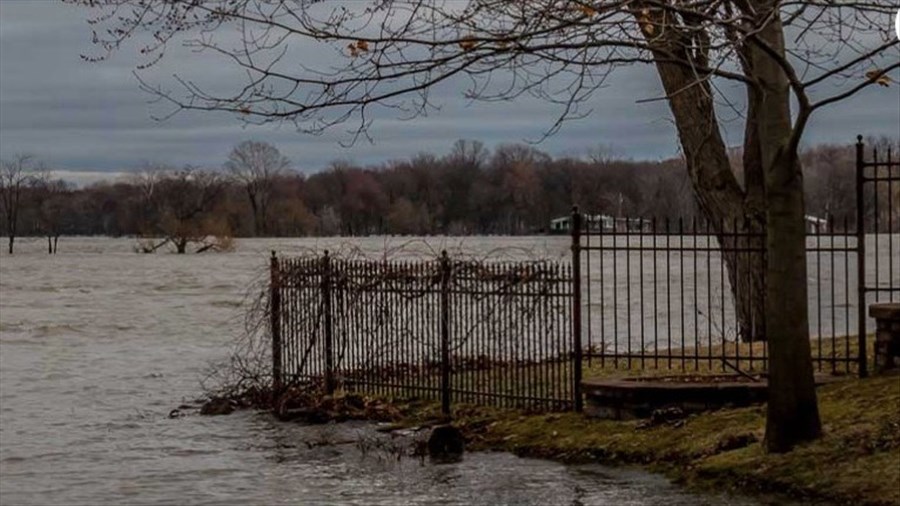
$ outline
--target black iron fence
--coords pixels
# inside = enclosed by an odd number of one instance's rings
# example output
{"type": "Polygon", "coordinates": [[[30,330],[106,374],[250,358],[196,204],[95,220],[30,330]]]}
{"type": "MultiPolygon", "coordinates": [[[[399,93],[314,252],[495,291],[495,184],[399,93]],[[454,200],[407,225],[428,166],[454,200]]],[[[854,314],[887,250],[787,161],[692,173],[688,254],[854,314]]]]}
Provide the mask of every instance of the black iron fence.
{"type": "MultiPolygon", "coordinates": [[[[588,365],[605,367],[740,371],[766,369],[768,353],[765,331],[765,230],[751,222],[607,218],[599,215],[583,215],[576,211],[572,216],[573,257],[585,274],[575,279],[581,299],[582,331],[588,365]]],[[[819,371],[867,373],[867,334],[874,330],[874,322],[867,317],[866,305],[877,300],[900,300],[900,164],[889,149],[880,154],[874,149],[867,154],[860,138],[857,147],[857,216],[837,218],[808,216],[807,254],[808,304],[813,361],[819,371]]]]}
{"type": "MultiPolygon", "coordinates": [[[[875,327],[864,308],[872,302],[900,300],[900,160],[890,147],[880,153],[876,147],[871,148],[868,155],[862,137],[858,135],[856,149],[856,195],[857,205],[856,228],[860,262],[857,266],[857,279],[862,280],[857,285],[859,315],[858,323],[859,349],[865,349],[866,334],[875,327]]],[[[867,371],[867,353],[861,353],[859,365],[860,374],[865,375],[867,371]]]]}
{"type": "MultiPolygon", "coordinates": [[[[765,370],[768,356],[765,328],[765,230],[751,222],[630,219],[583,215],[576,210],[571,217],[572,264],[553,262],[480,262],[450,259],[444,252],[439,259],[411,262],[354,260],[325,255],[299,258],[272,258],[270,289],[273,373],[276,388],[298,383],[315,384],[331,394],[339,389],[384,396],[440,399],[445,414],[453,402],[561,410],[581,408],[580,382],[585,368],[601,367],[739,372],[765,370]]],[[[809,217],[807,248],[810,335],[814,364],[821,371],[867,374],[867,335],[875,326],[866,315],[866,305],[877,300],[900,300],[900,165],[890,150],[867,157],[861,139],[857,147],[857,214],[852,217],[809,217]]]]}
{"type": "MultiPolygon", "coordinates": [[[[765,234],[746,223],[722,222],[653,220],[639,230],[599,231],[584,234],[580,242],[584,272],[581,289],[585,301],[583,323],[587,357],[591,364],[596,360],[600,366],[733,371],[765,370],[768,354],[764,320],[765,294],[765,234]]],[[[848,371],[859,361],[857,344],[847,338],[854,334],[857,319],[855,274],[858,252],[855,234],[818,230],[807,236],[810,328],[814,361],[820,370],[848,371]]]]}
{"type": "Polygon", "coordinates": [[[306,258],[271,258],[271,326],[273,330],[273,370],[276,386],[316,382],[329,394],[338,389],[384,396],[440,399],[445,413],[453,401],[512,407],[535,407],[558,410],[569,409],[579,402],[580,377],[572,363],[580,363],[579,349],[572,340],[572,273],[569,265],[552,262],[480,262],[452,260],[444,253],[439,260],[414,262],[353,260],[336,258],[327,254],[306,258]]]}

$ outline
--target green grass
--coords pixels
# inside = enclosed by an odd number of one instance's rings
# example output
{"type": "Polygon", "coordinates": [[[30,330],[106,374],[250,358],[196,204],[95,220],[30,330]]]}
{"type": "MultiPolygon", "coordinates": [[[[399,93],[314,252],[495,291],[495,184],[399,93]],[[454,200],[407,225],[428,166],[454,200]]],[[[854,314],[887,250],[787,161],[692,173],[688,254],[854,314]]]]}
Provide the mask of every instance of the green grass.
{"type": "MultiPolygon", "coordinates": [[[[868,505],[900,505],[900,376],[857,379],[854,373],[817,389],[825,436],[783,455],[767,454],[763,448],[765,406],[727,409],[690,416],[682,424],[640,428],[639,423],[592,419],[577,413],[544,413],[466,405],[464,396],[454,394],[453,420],[465,432],[471,449],[510,451],[521,455],[575,462],[591,462],[641,464],[694,486],[750,492],[786,492],[795,497],[821,499],[841,504],[868,505]]],[[[517,370],[498,368],[488,370],[459,372],[451,377],[454,387],[474,388],[515,395],[536,391],[545,391],[560,382],[547,379],[550,366],[539,363],[517,370]]],[[[677,361],[670,369],[666,361],[645,360],[643,369],[634,359],[629,370],[626,360],[584,363],[584,378],[630,375],[721,374],[722,347],[698,350],[701,355],[713,355],[713,361],[701,360],[697,368],[682,369],[677,361]]],[[[423,399],[420,392],[420,400],[394,402],[402,414],[401,425],[418,425],[442,418],[435,399],[423,399]]],[[[856,356],[856,337],[813,341],[812,355],[830,356],[833,345],[837,356],[856,356]]],[[[763,343],[742,344],[729,343],[724,352],[732,356],[738,348],[742,356],[761,354],[763,343]]],[[[416,398],[416,392],[407,392],[397,390],[394,396],[416,398]]],[[[749,363],[731,363],[747,371],[749,363]]],[[[684,355],[692,355],[695,350],[684,350],[684,355]]],[[[821,372],[831,372],[827,365],[821,372]]]]}
{"type": "MultiPolygon", "coordinates": [[[[701,487],[729,488],[742,492],[775,492],[854,505],[900,505],[900,376],[860,379],[851,378],[819,388],[819,401],[825,434],[821,439],[798,447],[786,454],[766,454],[761,444],[765,420],[764,407],[719,410],[690,417],[680,426],[665,425],[640,429],[638,423],[591,419],[576,413],[532,414],[520,411],[459,405],[454,407],[454,421],[465,432],[471,449],[512,451],[518,454],[573,462],[638,463],[662,471],[679,480],[701,487]]],[[[404,424],[416,424],[438,416],[437,406],[432,403],[406,404],[404,424]]]]}
{"type": "MultiPolygon", "coordinates": [[[[466,405],[464,396],[454,394],[453,421],[465,432],[471,449],[511,451],[518,454],[567,461],[642,464],[695,486],[733,489],[740,492],[785,493],[802,498],[822,499],[842,504],[867,505],[900,505],[900,376],[857,379],[854,371],[839,382],[826,384],[817,389],[825,436],[785,454],[766,454],[763,448],[765,406],[727,409],[691,416],[681,424],[639,429],[639,423],[592,419],[576,413],[540,413],[466,405]]],[[[717,374],[722,372],[720,356],[750,355],[761,356],[763,343],[729,343],[726,348],[698,349],[699,355],[714,357],[682,369],[677,361],[671,369],[665,361],[645,360],[642,368],[634,359],[629,369],[625,360],[600,362],[596,359],[584,363],[584,378],[632,375],[717,374]]],[[[535,364],[513,373],[503,368],[455,373],[451,378],[454,388],[473,388],[515,395],[536,391],[546,392],[568,381],[568,370],[563,378],[548,378],[547,364],[535,364]]],[[[397,403],[403,415],[402,425],[414,425],[440,418],[439,406],[432,399],[397,403]]],[[[812,355],[831,356],[833,343],[836,357],[856,356],[856,337],[813,341],[812,355]]],[[[731,364],[748,371],[749,364],[732,359],[731,364]]],[[[692,355],[695,350],[687,349],[684,355],[692,355]]],[[[822,372],[830,372],[830,366],[824,366],[822,372]]],[[[867,350],[871,364],[872,349],[867,350]]],[[[403,397],[402,389],[394,394],[403,397]]]]}

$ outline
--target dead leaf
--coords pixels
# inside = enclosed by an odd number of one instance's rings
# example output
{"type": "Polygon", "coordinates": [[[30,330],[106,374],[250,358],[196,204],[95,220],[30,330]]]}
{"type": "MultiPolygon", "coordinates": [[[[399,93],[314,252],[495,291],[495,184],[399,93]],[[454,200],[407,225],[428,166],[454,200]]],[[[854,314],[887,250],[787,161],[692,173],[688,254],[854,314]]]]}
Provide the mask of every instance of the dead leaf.
{"type": "Polygon", "coordinates": [[[579,4],[579,8],[584,15],[588,17],[592,17],[598,15],[598,10],[591,5],[583,4],[579,4]]]}
{"type": "Polygon", "coordinates": [[[867,71],[865,75],[867,79],[876,83],[884,87],[888,87],[893,80],[886,74],[879,75],[882,71],[879,69],[872,69],[874,70],[867,71]]]}
{"type": "Polygon", "coordinates": [[[654,26],[650,17],[650,12],[648,8],[644,8],[641,12],[639,19],[639,23],[642,30],[646,35],[653,35],[655,31],[655,26],[654,26]]]}
{"type": "Polygon", "coordinates": [[[356,44],[356,48],[360,51],[364,52],[369,50],[369,46],[367,41],[363,40],[359,40],[356,44]]]}
{"type": "Polygon", "coordinates": [[[459,41],[459,46],[465,51],[470,51],[474,49],[476,45],[477,41],[472,37],[468,37],[459,41]]]}

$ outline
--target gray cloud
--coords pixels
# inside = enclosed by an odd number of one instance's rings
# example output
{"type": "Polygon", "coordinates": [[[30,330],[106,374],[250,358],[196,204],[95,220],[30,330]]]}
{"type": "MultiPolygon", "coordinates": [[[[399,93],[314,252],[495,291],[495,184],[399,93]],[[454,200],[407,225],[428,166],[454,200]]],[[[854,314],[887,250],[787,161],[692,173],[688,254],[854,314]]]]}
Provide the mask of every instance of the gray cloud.
{"type": "MultiPolygon", "coordinates": [[[[490,145],[536,139],[552,124],[557,110],[532,98],[497,104],[468,104],[461,96],[462,82],[442,87],[433,93],[442,110],[411,121],[401,121],[391,115],[378,114],[372,132],[376,144],[361,141],[349,150],[337,144],[349,137],[341,126],[320,136],[302,136],[289,125],[244,127],[228,114],[183,113],[165,122],[154,121],[150,115],[164,112],[139,90],[134,75],[134,51],[124,51],[97,65],[81,61],[80,54],[95,53],[83,10],[50,0],[1,1],[0,11],[0,158],[21,152],[33,153],[57,169],[87,171],[91,180],[99,173],[127,170],[152,162],[219,167],[233,145],[249,137],[275,143],[301,170],[315,171],[337,158],[369,163],[408,156],[423,151],[445,153],[456,138],[476,138],[490,145]]],[[[587,105],[594,111],[590,117],[566,124],[560,132],[537,147],[553,154],[581,155],[597,145],[610,145],[618,155],[636,158],[661,158],[678,154],[677,138],[664,102],[635,103],[661,94],[657,77],[649,68],[621,70],[587,105]]],[[[805,144],[823,142],[850,143],[856,134],[900,136],[900,96],[896,89],[872,88],[813,117],[805,144]]],[[[176,71],[212,84],[226,82],[235,70],[206,57],[175,49],[145,77],[151,82],[171,83],[170,75],[176,71]]],[[[738,143],[741,137],[740,118],[729,111],[722,116],[734,118],[723,127],[730,142],[738,143]]],[[[736,87],[726,94],[739,99],[741,91],[736,87]]]]}

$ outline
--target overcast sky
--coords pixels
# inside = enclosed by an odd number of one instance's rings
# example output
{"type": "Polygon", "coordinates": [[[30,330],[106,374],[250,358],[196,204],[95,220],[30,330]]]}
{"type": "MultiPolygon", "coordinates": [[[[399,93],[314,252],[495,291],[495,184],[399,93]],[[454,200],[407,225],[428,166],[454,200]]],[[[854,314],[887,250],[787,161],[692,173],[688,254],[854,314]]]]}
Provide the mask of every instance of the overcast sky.
{"type": "MultiPolygon", "coordinates": [[[[121,52],[103,63],[85,63],[79,55],[96,53],[83,10],[51,0],[0,0],[0,157],[7,158],[17,153],[32,153],[56,169],[81,172],[71,178],[89,180],[155,163],[220,167],[232,146],[245,139],[268,140],[285,153],[299,171],[318,171],[337,158],[366,164],[410,156],[421,151],[445,153],[456,138],[480,139],[488,145],[537,139],[553,122],[554,109],[532,99],[503,104],[468,104],[459,96],[463,87],[446,86],[435,98],[442,107],[441,112],[411,121],[380,117],[371,130],[375,143],[360,142],[348,150],[337,143],[348,138],[341,128],[320,136],[304,136],[288,126],[243,127],[229,115],[189,112],[160,123],[150,117],[159,106],[147,103],[150,97],[140,91],[132,73],[135,63],[133,51],[121,52]]],[[[560,132],[537,147],[552,154],[582,155],[598,145],[609,146],[617,156],[654,160],[679,154],[675,134],[665,102],[636,103],[660,95],[658,79],[650,69],[630,69],[620,73],[592,98],[592,116],[566,124],[560,132]]],[[[900,87],[872,87],[852,99],[816,114],[807,132],[805,145],[823,142],[851,143],[856,134],[900,136],[900,87]]],[[[163,64],[142,75],[150,82],[166,82],[173,72],[194,76],[218,76],[220,62],[179,50],[169,52],[163,64]]],[[[726,133],[732,145],[740,142],[740,121],[726,123],[726,133]]]]}

